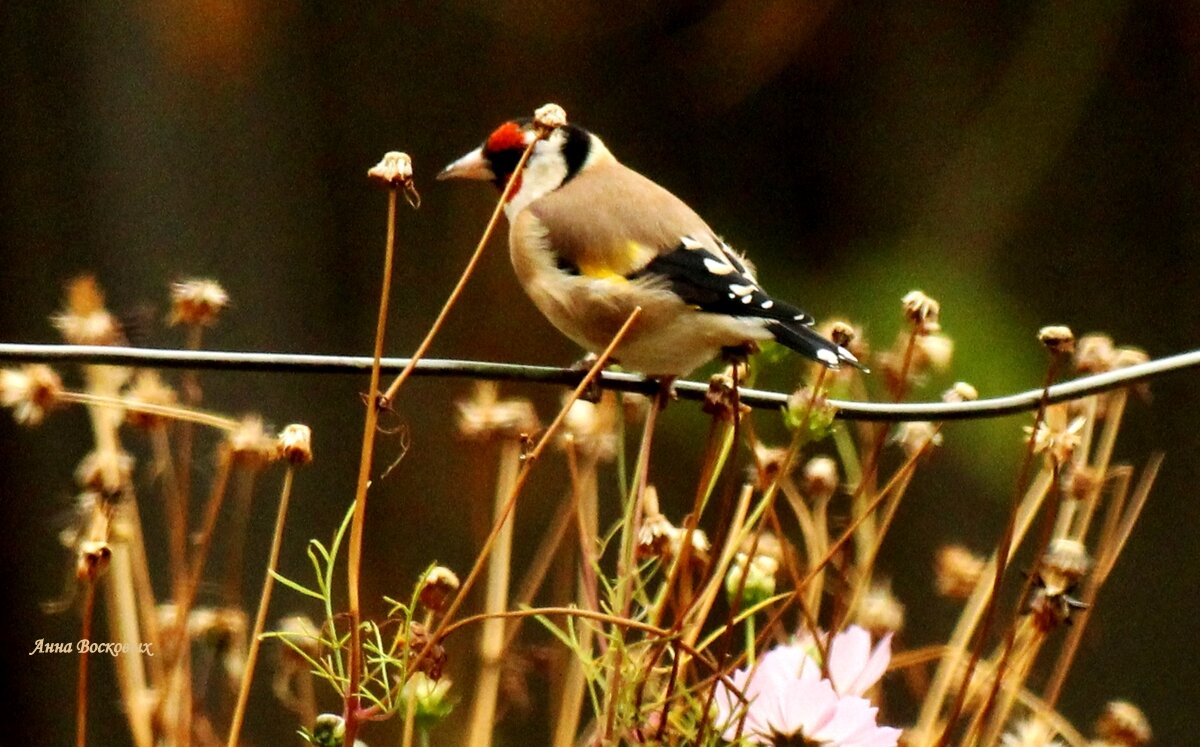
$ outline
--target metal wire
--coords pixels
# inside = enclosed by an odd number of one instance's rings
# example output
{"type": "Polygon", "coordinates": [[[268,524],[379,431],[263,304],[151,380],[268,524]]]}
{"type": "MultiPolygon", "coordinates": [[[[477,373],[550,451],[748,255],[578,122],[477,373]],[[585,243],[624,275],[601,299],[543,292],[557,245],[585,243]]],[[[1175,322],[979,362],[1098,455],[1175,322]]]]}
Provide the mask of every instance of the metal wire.
{"type": "MultiPolygon", "coordinates": [[[[0,343],[0,361],[22,362],[106,364],[144,367],[321,374],[354,374],[370,372],[371,357],[275,353],[184,350],[74,345],[0,343]]],[[[831,400],[839,418],[849,420],[894,421],[980,419],[1035,410],[1044,393],[1040,388],[1022,392],[968,402],[884,403],[831,400]]],[[[412,375],[425,377],[464,378],[576,386],[586,372],[574,369],[449,359],[422,359],[412,375]]],[[[1200,366],[1200,349],[1058,384],[1049,388],[1048,401],[1056,403],[1127,386],[1169,373],[1200,366]]],[[[654,394],[658,384],[639,375],[617,372],[602,372],[599,387],[618,391],[654,394]]],[[[741,402],[757,409],[778,409],[787,403],[788,393],[743,388],[740,393],[741,402]]],[[[680,399],[702,400],[709,387],[706,383],[679,380],[673,385],[680,399]]],[[[407,358],[383,358],[382,370],[398,372],[409,362],[407,358]]]]}

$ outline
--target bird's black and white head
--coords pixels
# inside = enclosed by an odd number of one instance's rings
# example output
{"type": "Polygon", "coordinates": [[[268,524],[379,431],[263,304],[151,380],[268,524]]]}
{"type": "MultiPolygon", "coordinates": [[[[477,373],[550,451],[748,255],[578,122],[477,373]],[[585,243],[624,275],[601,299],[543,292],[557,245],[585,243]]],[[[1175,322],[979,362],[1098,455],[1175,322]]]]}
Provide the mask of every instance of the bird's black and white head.
{"type": "MultiPolygon", "coordinates": [[[[518,179],[506,208],[509,218],[513,217],[534,200],[558,188],[595,163],[611,156],[601,140],[590,132],[574,125],[567,125],[556,129],[536,145],[518,179]]],[[[523,119],[506,122],[494,130],[481,146],[448,165],[438,176],[438,180],[456,178],[490,181],[502,191],[515,170],[524,151],[537,137],[532,120],[523,119]]]]}

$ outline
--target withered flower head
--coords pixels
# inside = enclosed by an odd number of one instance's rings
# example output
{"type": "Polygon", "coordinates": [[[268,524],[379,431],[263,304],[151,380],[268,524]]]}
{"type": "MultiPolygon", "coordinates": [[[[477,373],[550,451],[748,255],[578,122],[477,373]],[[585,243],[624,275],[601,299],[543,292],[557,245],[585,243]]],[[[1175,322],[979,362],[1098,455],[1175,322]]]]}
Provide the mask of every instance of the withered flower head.
{"type": "Polygon", "coordinates": [[[974,401],[978,399],[979,394],[976,388],[970,384],[965,382],[957,382],[942,395],[943,402],[952,403],[974,401]]]}
{"type": "Polygon", "coordinates": [[[914,290],[903,296],[902,303],[905,317],[919,334],[937,333],[940,329],[940,304],[920,290],[914,290]]]}
{"type": "Polygon", "coordinates": [[[1052,325],[1041,328],[1038,333],[1038,339],[1051,353],[1069,355],[1075,351],[1075,335],[1069,327],[1061,325],[1052,325]]]}
{"type": "Polygon", "coordinates": [[[458,590],[460,583],[456,574],[448,568],[443,566],[433,566],[424,578],[419,597],[420,602],[428,609],[436,613],[443,611],[449,598],[458,590]]]}
{"type": "Polygon", "coordinates": [[[95,581],[107,568],[112,554],[110,544],[104,540],[81,540],[78,546],[76,569],[76,578],[81,581],[95,581]]]}
{"type": "Polygon", "coordinates": [[[1109,702],[1096,723],[1096,731],[1099,736],[1115,744],[1133,747],[1146,744],[1152,739],[1152,733],[1148,720],[1142,710],[1132,703],[1118,700],[1109,702]]]}
{"type": "Polygon", "coordinates": [[[890,633],[897,633],[903,629],[905,620],[905,606],[893,594],[890,583],[875,582],[863,596],[855,615],[857,623],[877,637],[890,633]]]}
{"type": "Polygon", "coordinates": [[[134,458],[125,451],[102,450],[92,450],[82,459],[75,472],[77,482],[81,488],[106,496],[115,496],[131,483],[134,458]]]}
{"type": "Polygon", "coordinates": [[[54,315],[51,321],[68,343],[82,345],[114,345],[123,341],[123,333],[115,317],[104,308],[104,296],[93,275],[77,277],[68,284],[65,310],[54,315]]]}
{"type": "Polygon", "coordinates": [[[1063,743],[1054,738],[1057,733],[1043,722],[1036,719],[1028,719],[1016,723],[1013,730],[1002,735],[1000,742],[1001,747],[1063,747],[1063,743]]]}
{"type": "Polygon", "coordinates": [[[1043,557],[1040,569],[1041,579],[1048,593],[1061,593],[1071,590],[1091,567],[1091,559],[1085,546],[1079,541],[1060,537],[1052,541],[1043,557]]]}
{"type": "Polygon", "coordinates": [[[638,535],[637,555],[644,558],[653,557],[667,558],[670,554],[671,536],[676,529],[672,523],[661,513],[656,488],[652,485],[647,485],[642,496],[642,507],[643,519],[638,535]]]}
{"type": "Polygon", "coordinates": [[[943,443],[943,437],[940,431],[933,423],[925,421],[908,421],[899,424],[893,434],[891,440],[901,446],[910,459],[932,447],[939,446],[943,443]]]}
{"type": "Polygon", "coordinates": [[[290,464],[298,466],[306,465],[312,462],[313,457],[311,444],[312,436],[311,428],[302,424],[290,424],[283,429],[278,438],[277,448],[282,457],[287,460],[290,464]]]}
{"type": "Polygon", "coordinates": [[[439,680],[434,680],[421,672],[416,672],[402,685],[400,702],[408,702],[410,697],[415,705],[414,715],[419,723],[431,724],[447,716],[454,706],[447,696],[452,683],[449,677],[444,677],[439,680]]]}
{"type": "Polygon", "coordinates": [[[174,389],[167,385],[156,371],[149,369],[140,369],[135,373],[132,384],[126,391],[124,398],[128,404],[126,408],[126,421],[135,428],[148,429],[163,423],[163,416],[136,410],[136,404],[143,404],[164,407],[174,406],[177,402],[177,395],[174,389]]]}
{"type": "Polygon", "coordinates": [[[552,103],[547,103],[536,110],[534,114],[534,125],[544,133],[548,132],[567,125],[567,116],[565,110],[559,105],[552,103]]]}
{"type": "Polygon", "coordinates": [[[12,408],[15,421],[21,424],[36,425],[41,423],[47,411],[57,404],[62,393],[62,384],[57,374],[49,367],[43,364],[27,364],[18,369],[0,369],[0,405],[12,408]]]}
{"type": "Polygon", "coordinates": [[[424,673],[434,680],[440,679],[446,662],[447,656],[444,648],[439,641],[432,641],[429,632],[423,624],[414,622],[409,625],[407,648],[410,658],[414,660],[419,656],[424,649],[429,648],[427,654],[423,657],[417,670],[424,673]]]}
{"type": "Polygon", "coordinates": [[[1112,338],[1106,334],[1094,333],[1083,336],[1077,341],[1074,358],[1075,367],[1078,372],[1086,374],[1105,372],[1115,367],[1116,352],[1112,338]]]}
{"type": "Polygon", "coordinates": [[[397,151],[389,151],[384,155],[379,163],[369,169],[367,173],[368,177],[387,186],[399,186],[413,179],[413,170],[411,158],[408,154],[397,151]]]}
{"type": "Polygon", "coordinates": [[[533,433],[540,427],[533,405],[527,400],[518,398],[499,400],[496,382],[477,382],[471,399],[458,402],[460,433],[467,438],[520,437],[533,433]]]}
{"type": "Polygon", "coordinates": [[[747,414],[751,408],[740,402],[740,395],[735,386],[734,372],[738,373],[737,380],[739,386],[745,384],[748,367],[741,363],[735,366],[727,366],[725,370],[710,377],[709,384],[702,407],[702,411],[726,422],[733,422],[736,414],[747,414]]]}
{"type": "Polygon", "coordinates": [[[1042,422],[1038,424],[1036,431],[1030,426],[1023,427],[1027,437],[1032,436],[1034,453],[1046,453],[1060,465],[1066,464],[1082,440],[1080,434],[1086,422],[1084,417],[1078,416],[1069,420],[1069,410],[1065,404],[1049,405],[1045,410],[1042,422]]]}
{"type": "Polygon", "coordinates": [[[190,326],[210,326],[215,324],[220,313],[229,304],[229,296],[220,284],[210,279],[189,279],[180,282],[172,283],[170,290],[172,309],[169,321],[172,325],[182,324],[190,326]]]}
{"type": "Polygon", "coordinates": [[[243,418],[237,430],[229,434],[228,441],[234,461],[248,468],[258,469],[280,457],[279,443],[266,429],[260,417],[248,416],[243,418]]]}
{"type": "Polygon", "coordinates": [[[930,333],[917,337],[914,343],[913,355],[911,364],[917,374],[930,370],[941,372],[948,369],[953,356],[954,346],[953,340],[944,334],[938,333],[930,333]]]}
{"type": "Polygon", "coordinates": [[[583,454],[589,455],[604,463],[610,461],[615,457],[617,444],[616,425],[618,415],[617,398],[614,392],[604,392],[599,402],[594,403],[579,399],[572,402],[564,419],[561,434],[557,442],[565,448],[568,441],[583,454]]]}
{"type": "Polygon", "coordinates": [[[963,599],[969,597],[981,577],[985,567],[985,560],[962,545],[953,544],[943,546],[938,550],[935,560],[935,582],[938,593],[947,597],[963,599]]]}
{"type": "Polygon", "coordinates": [[[814,499],[829,499],[837,489],[839,484],[839,473],[837,463],[831,458],[824,456],[820,456],[810,459],[806,464],[803,471],[802,487],[806,495],[814,499]]]}

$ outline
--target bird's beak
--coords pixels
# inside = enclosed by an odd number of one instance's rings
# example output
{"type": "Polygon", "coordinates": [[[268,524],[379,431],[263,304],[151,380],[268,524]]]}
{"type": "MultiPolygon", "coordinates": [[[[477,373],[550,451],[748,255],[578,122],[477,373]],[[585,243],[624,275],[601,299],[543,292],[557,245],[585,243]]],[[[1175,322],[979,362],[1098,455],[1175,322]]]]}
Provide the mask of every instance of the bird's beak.
{"type": "Polygon", "coordinates": [[[482,148],[478,148],[446,166],[437,176],[437,180],[442,180],[455,178],[479,180],[495,180],[495,175],[487,158],[483,155],[482,148]]]}

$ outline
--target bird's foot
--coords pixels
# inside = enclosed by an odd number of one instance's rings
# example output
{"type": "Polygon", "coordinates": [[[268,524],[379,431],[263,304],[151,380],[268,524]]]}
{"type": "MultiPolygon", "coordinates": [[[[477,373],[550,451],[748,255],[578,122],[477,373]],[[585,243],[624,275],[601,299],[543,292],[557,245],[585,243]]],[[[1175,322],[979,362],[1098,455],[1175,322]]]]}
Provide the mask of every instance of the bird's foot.
{"type": "MultiPolygon", "coordinates": [[[[588,385],[580,395],[580,399],[594,404],[600,401],[603,394],[603,390],[600,383],[599,376],[591,380],[588,385]]],[[[590,371],[597,361],[599,356],[593,353],[589,353],[581,359],[569,366],[569,370],[579,372],[583,375],[590,371]]]]}

